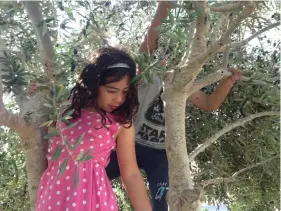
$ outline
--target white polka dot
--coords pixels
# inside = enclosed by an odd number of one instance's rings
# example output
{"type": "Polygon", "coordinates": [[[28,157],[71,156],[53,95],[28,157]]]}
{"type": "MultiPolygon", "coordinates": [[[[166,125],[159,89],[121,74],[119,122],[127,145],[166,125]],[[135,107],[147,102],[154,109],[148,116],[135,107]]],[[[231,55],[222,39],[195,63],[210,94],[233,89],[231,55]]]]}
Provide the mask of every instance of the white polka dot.
{"type": "Polygon", "coordinates": [[[71,177],[68,176],[66,176],[66,180],[67,180],[71,177]]]}
{"type": "Polygon", "coordinates": [[[102,148],[103,144],[103,143],[101,143],[100,145],[102,148]]]}
{"type": "Polygon", "coordinates": [[[83,193],[86,193],[86,189],[83,189],[83,193]]]}
{"type": "Polygon", "coordinates": [[[114,206],[111,206],[112,211],[114,208],[114,206]]]}
{"type": "Polygon", "coordinates": [[[83,182],[87,182],[87,179],[85,178],[84,177],[83,182]]]}
{"type": "Polygon", "coordinates": [[[48,198],[50,201],[51,197],[51,196],[49,196],[48,198]]]}
{"type": "Polygon", "coordinates": [[[68,207],[66,210],[67,211],[69,211],[68,207]]]}
{"type": "Polygon", "coordinates": [[[86,171],[86,168],[83,168],[83,171],[86,171]]]}
{"type": "Polygon", "coordinates": [[[50,172],[47,172],[48,177],[50,174],[50,172]]]}
{"type": "Polygon", "coordinates": [[[90,138],[90,141],[94,141],[94,139],[92,138],[90,138]]]}
{"type": "Polygon", "coordinates": [[[102,138],[102,135],[97,136],[100,138],[102,138]]]}
{"type": "Polygon", "coordinates": [[[92,130],[88,130],[88,133],[92,133],[92,130]]]}
{"type": "Polygon", "coordinates": [[[107,140],[107,143],[110,143],[110,140],[107,140]]]}
{"type": "Polygon", "coordinates": [[[77,194],[77,192],[73,192],[75,193],[72,195],[76,196],[77,194]]]}
{"type": "Polygon", "coordinates": [[[83,204],[85,205],[86,204],[86,200],[83,200],[83,204]]]}
{"type": "Polygon", "coordinates": [[[60,191],[55,192],[58,194],[56,195],[60,195],[60,191]]]}
{"type": "Polygon", "coordinates": [[[93,149],[94,147],[95,146],[90,146],[90,149],[93,149]]]}
{"type": "Polygon", "coordinates": [[[107,202],[104,202],[104,205],[107,206],[107,202]]]}
{"type": "Polygon", "coordinates": [[[45,204],[45,200],[43,200],[43,204],[45,204]]]}
{"type": "Polygon", "coordinates": [[[60,181],[57,181],[56,184],[60,184],[60,181]]]}
{"type": "Polygon", "coordinates": [[[95,167],[99,167],[99,164],[96,164],[95,167]]]}
{"type": "Polygon", "coordinates": [[[51,210],[51,206],[48,206],[48,210],[51,210]]]}
{"type": "Polygon", "coordinates": [[[88,119],[92,117],[91,116],[87,116],[88,119]]]}
{"type": "Polygon", "coordinates": [[[43,186],[40,187],[42,191],[43,187],[43,186]]]}
{"type": "Polygon", "coordinates": [[[58,146],[59,142],[59,141],[57,141],[56,143],[58,146]]]}
{"type": "Polygon", "coordinates": [[[102,187],[100,187],[100,190],[102,190],[102,187]]]}
{"type": "Polygon", "coordinates": [[[42,199],[43,197],[41,194],[40,198],[42,199]]]}
{"type": "Polygon", "coordinates": [[[89,125],[91,125],[91,122],[86,123],[89,125]]]}
{"type": "Polygon", "coordinates": [[[83,140],[82,142],[81,140],[81,144],[84,144],[83,140]]]}
{"type": "Polygon", "coordinates": [[[100,195],[100,191],[99,192],[98,190],[97,195],[100,195]]]}
{"type": "Polygon", "coordinates": [[[111,133],[108,132],[105,134],[109,135],[111,133]]]}
{"type": "Polygon", "coordinates": [[[68,185],[67,190],[70,190],[70,186],[69,187],[68,185]]]}
{"type": "Polygon", "coordinates": [[[84,151],[84,149],[80,149],[80,151],[84,151]]]}
{"type": "Polygon", "coordinates": [[[116,122],[116,126],[119,126],[121,124],[117,123],[116,122]]]}
{"type": "Polygon", "coordinates": [[[53,166],[51,170],[54,170],[54,168],[53,166]]]}
{"type": "Polygon", "coordinates": [[[65,152],[65,149],[62,149],[62,152],[65,152]]]}
{"type": "Polygon", "coordinates": [[[78,128],[79,130],[83,128],[81,127],[80,125],[78,128]]]}
{"type": "Polygon", "coordinates": [[[66,200],[69,201],[70,199],[70,197],[67,197],[66,200]]]}
{"type": "Polygon", "coordinates": [[[100,159],[104,161],[104,158],[103,157],[100,159]]]}
{"type": "Polygon", "coordinates": [[[52,185],[51,184],[50,189],[52,189],[52,185]]]}
{"type": "Polygon", "coordinates": [[[74,133],[74,131],[73,131],[70,132],[72,136],[74,133]]]}
{"type": "Polygon", "coordinates": [[[74,142],[75,140],[76,139],[71,139],[71,142],[74,142]]]}
{"type": "Polygon", "coordinates": [[[99,175],[98,171],[97,173],[96,171],[96,175],[99,175]]]}
{"type": "Polygon", "coordinates": [[[102,176],[101,180],[104,181],[104,178],[102,176]]]}
{"type": "Polygon", "coordinates": [[[70,167],[68,166],[66,166],[66,168],[68,171],[70,167]]]}
{"type": "Polygon", "coordinates": [[[96,208],[99,208],[99,204],[96,204],[96,208]]]}
{"type": "Polygon", "coordinates": [[[97,119],[96,122],[101,122],[101,120],[99,119],[97,119]]]}
{"type": "Polygon", "coordinates": [[[57,205],[60,205],[60,201],[59,202],[58,200],[57,205]]]}
{"type": "Polygon", "coordinates": [[[75,160],[74,163],[76,165],[78,165],[78,161],[75,160]]]}
{"type": "Polygon", "coordinates": [[[75,207],[76,207],[76,203],[73,203],[72,206],[75,207]]]}
{"type": "Polygon", "coordinates": [[[105,196],[107,196],[107,193],[105,191],[105,196]]]}

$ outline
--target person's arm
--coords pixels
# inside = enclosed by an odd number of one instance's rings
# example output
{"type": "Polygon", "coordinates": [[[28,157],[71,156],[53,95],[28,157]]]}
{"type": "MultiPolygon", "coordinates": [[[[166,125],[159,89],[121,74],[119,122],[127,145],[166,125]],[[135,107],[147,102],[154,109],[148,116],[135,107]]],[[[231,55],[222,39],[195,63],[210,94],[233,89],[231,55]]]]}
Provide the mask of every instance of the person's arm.
{"type": "MultiPolygon", "coordinates": [[[[157,43],[157,41],[159,34],[156,29],[157,27],[161,25],[162,21],[168,16],[169,11],[171,8],[172,7],[168,2],[164,1],[159,1],[157,9],[154,17],[152,21],[151,20],[151,25],[150,25],[143,41],[140,46],[139,52],[142,53],[152,53],[153,50],[155,50],[157,43]]],[[[143,70],[139,70],[140,72],[143,70]]]]}
{"type": "Polygon", "coordinates": [[[224,101],[229,92],[236,81],[241,79],[242,75],[240,71],[238,69],[232,68],[228,68],[228,72],[229,71],[233,73],[233,75],[226,78],[220,83],[212,94],[208,95],[202,91],[198,91],[189,97],[190,102],[200,109],[207,111],[214,111],[219,108],[224,101]]]}
{"type": "Polygon", "coordinates": [[[148,195],[146,190],[144,181],[139,170],[136,159],[135,148],[135,129],[133,124],[130,128],[125,128],[123,127],[117,136],[117,144],[116,149],[120,172],[123,183],[133,206],[135,211],[152,211],[148,195]]]}

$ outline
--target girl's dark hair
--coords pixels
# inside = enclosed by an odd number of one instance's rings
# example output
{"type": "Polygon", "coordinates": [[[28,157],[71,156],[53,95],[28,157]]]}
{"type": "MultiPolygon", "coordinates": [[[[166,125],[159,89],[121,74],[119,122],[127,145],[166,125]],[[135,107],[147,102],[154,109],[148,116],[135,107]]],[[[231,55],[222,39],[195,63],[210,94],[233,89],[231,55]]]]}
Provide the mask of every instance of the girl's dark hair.
{"type": "MultiPolygon", "coordinates": [[[[89,64],[85,67],[80,75],[78,80],[71,92],[69,99],[71,99],[71,104],[64,113],[74,109],[72,116],[74,119],[81,116],[81,109],[86,106],[90,103],[94,106],[96,111],[102,116],[102,126],[105,126],[107,118],[111,122],[106,116],[106,112],[99,108],[97,103],[98,93],[98,87],[102,85],[119,81],[126,76],[128,76],[130,81],[132,79],[136,76],[136,64],[132,58],[123,50],[116,48],[110,47],[106,47],[98,50],[97,55],[93,63],[89,64]],[[108,68],[109,66],[119,64],[117,63],[122,63],[126,64],[130,68],[124,67],[120,67],[108,68]]],[[[127,95],[125,100],[123,104],[117,109],[112,112],[114,116],[116,121],[122,124],[129,124],[130,128],[132,124],[132,118],[136,113],[138,109],[139,104],[137,96],[137,87],[135,83],[130,83],[127,95]]]]}

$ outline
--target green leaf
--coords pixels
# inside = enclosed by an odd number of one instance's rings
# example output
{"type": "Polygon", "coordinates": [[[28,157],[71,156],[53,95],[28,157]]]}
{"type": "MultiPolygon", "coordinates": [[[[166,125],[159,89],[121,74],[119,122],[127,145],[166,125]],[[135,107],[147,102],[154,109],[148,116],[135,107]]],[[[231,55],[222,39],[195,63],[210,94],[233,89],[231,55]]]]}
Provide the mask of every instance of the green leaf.
{"type": "Polygon", "coordinates": [[[81,136],[80,134],[80,136],[75,143],[73,147],[73,149],[76,149],[83,139],[85,134],[84,132],[81,136]]]}
{"type": "Polygon", "coordinates": [[[46,23],[44,21],[42,28],[43,26],[42,33],[42,37],[47,33],[48,29],[48,27],[46,23]]]}
{"type": "Polygon", "coordinates": [[[50,133],[48,133],[45,137],[44,135],[44,139],[49,139],[55,136],[59,136],[59,132],[55,129],[50,133]]]}
{"type": "Polygon", "coordinates": [[[79,162],[80,158],[81,160],[84,155],[84,151],[82,149],[82,152],[81,150],[76,158],[77,162],[78,160],[79,162]]]}
{"type": "Polygon", "coordinates": [[[46,107],[51,108],[53,108],[53,106],[47,103],[42,104],[46,107]]]}
{"type": "Polygon", "coordinates": [[[75,182],[75,188],[77,188],[79,183],[79,172],[78,167],[75,174],[75,179],[74,184],[75,182]]]}
{"type": "Polygon", "coordinates": [[[70,158],[66,158],[62,164],[61,165],[59,171],[59,176],[61,176],[64,172],[68,163],[69,159],[70,158]]]}
{"type": "Polygon", "coordinates": [[[69,140],[68,142],[66,138],[62,139],[64,140],[64,142],[69,149],[72,149],[72,147],[70,143],[69,144],[69,140]]]}
{"type": "Polygon", "coordinates": [[[75,109],[73,109],[69,110],[65,115],[63,115],[62,119],[66,119],[65,118],[70,116],[74,113],[75,109]]]}
{"type": "Polygon", "coordinates": [[[142,74],[139,74],[137,75],[132,79],[130,83],[134,83],[137,84],[142,78],[142,74]]]}
{"type": "Polygon", "coordinates": [[[79,159],[76,160],[83,162],[84,161],[85,161],[89,160],[93,158],[94,157],[90,155],[93,150],[94,149],[90,149],[90,151],[89,149],[85,155],[84,153],[84,156],[79,159]]]}
{"type": "Polygon", "coordinates": [[[60,155],[62,149],[62,145],[59,145],[56,149],[52,156],[52,160],[54,161],[57,160],[60,155]]]}
{"type": "Polygon", "coordinates": [[[78,124],[78,122],[74,122],[76,123],[70,124],[69,127],[68,125],[66,129],[70,129],[74,127],[78,124]]]}

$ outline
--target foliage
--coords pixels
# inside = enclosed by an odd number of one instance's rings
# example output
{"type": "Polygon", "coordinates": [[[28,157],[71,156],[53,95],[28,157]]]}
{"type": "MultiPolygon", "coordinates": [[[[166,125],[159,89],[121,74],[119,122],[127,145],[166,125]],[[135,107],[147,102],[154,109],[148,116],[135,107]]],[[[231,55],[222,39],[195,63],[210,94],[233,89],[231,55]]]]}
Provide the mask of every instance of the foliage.
{"type": "MultiPolygon", "coordinates": [[[[190,2],[172,2],[175,7],[159,29],[161,35],[158,41],[158,48],[154,55],[147,56],[137,53],[138,47],[144,34],[145,30],[153,16],[156,3],[144,1],[137,2],[133,1],[119,2],[115,4],[111,2],[92,2],[88,1],[68,2],[61,2],[42,2],[44,21],[39,26],[49,31],[56,53],[55,70],[54,75],[55,81],[52,85],[49,78],[44,74],[37,42],[29,19],[21,3],[11,2],[0,2],[0,18],[1,38],[5,39],[9,51],[6,57],[8,66],[7,76],[3,77],[6,94],[10,92],[15,96],[27,88],[27,82],[34,79],[38,82],[40,91],[47,91],[45,106],[51,109],[46,114],[48,120],[56,120],[59,114],[67,104],[66,98],[80,71],[84,64],[90,61],[94,50],[105,45],[122,44],[133,54],[136,61],[145,70],[139,80],[149,81],[152,74],[156,73],[160,75],[170,67],[179,63],[189,41],[185,36],[190,30],[192,22],[201,10],[194,10],[190,2]],[[167,68],[160,66],[159,61],[167,55],[167,68]]],[[[186,127],[189,151],[195,147],[208,137],[225,125],[249,114],[261,111],[278,110],[280,105],[280,68],[280,41],[273,39],[268,34],[259,36],[256,43],[242,48],[237,51],[230,51],[229,65],[240,67],[250,80],[246,82],[239,82],[234,86],[223,107],[214,113],[205,113],[188,104],[187,111],[186,127]]],[[[195,181],[230,176],[240,169],[259,162],[279,153],[279,120],[274,117],[264,117],[227,133],[197,158],[193,166],[193,172],[207,171],[196,179],[195,181]]],[[[206,191],[208,202],[215,204],[223,203],[228,205],[233,210],[272,210],[280,207],[279,200],[279,158],[268,163],[245,172],[240,181],[230,184],[211,185],[206,191]]],[[[28,210],[28,200],[26,176],[23,154],[19,142],[19,137],[10,130],[0,129],[0,171],[1,179],[0,210],[28,210]]],[[[264,26],[269,22],[278,19],[278,4],[272,6],[268,3],[259,3],[257,12],[245,22],[243,26],[231,37],[232,41],[238,41],[264,26]],[[274,8],[269,11],[266,7],[274,8]]],[[[114,186],[118,199],[120,210],[131,210],[120,181],[115,181],[114,186]]],[[[213,71],[221,65],[222,54],[218,53],[203,66],[200,77],[213,71]]],[[[220,17],[220,13],[211,13],[209,18],[211,22],[210,27],[214,29],[220,17]]],[[[214,90],[216,84],[203,89],[209,93],[214,90]]],[[[218,3],[211,0],[210,4],[218,3]]]]}

